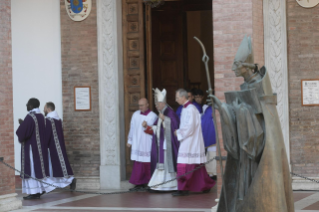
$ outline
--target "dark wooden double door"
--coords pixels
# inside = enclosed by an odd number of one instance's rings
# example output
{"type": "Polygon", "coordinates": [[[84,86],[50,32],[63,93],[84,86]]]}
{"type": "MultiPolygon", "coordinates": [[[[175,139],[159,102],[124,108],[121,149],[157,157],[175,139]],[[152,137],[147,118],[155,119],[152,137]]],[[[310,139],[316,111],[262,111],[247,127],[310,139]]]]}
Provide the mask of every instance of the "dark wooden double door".
{"type": "MultiPolygon", "coordinates": [[[[153,102],[153,93],[152,88],[166,89],[168,93],[167,98],[168,104],[176,110],[178,106],[175,100],[175,90],[188,87],[187,64],[186,20],[186,11],[211,10],[212,0],[187,0],[165,1],[165,4],[158,8],[151,8],[143,4],[143,0],[122,0],[123,10],[123,52],[124,62],[123,66],[124,72],[124,88],[125,110],[125,136],[127,137],[130,125],[130,120],[134,111],[138,110],[138,100],[142,97],[147,97],[151,102],[152,108],[154,111],[153,102]]],[[[125,149],[125,160],[126,178],[129,178],[132,168],[132,161],[130,161],[130,149],[125,149]]]]}

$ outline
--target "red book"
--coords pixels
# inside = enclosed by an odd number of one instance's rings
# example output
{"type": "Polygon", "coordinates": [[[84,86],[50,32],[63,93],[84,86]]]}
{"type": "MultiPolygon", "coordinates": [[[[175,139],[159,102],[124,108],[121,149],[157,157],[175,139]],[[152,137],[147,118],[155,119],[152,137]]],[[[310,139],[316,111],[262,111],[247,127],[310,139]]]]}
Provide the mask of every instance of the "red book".
{"type": "Polygon", "coordinates": [[[147,127],[144,131],[144,132],[148,134],[153,135],[153,131],[152,127],[148,126],[147,127]]]}

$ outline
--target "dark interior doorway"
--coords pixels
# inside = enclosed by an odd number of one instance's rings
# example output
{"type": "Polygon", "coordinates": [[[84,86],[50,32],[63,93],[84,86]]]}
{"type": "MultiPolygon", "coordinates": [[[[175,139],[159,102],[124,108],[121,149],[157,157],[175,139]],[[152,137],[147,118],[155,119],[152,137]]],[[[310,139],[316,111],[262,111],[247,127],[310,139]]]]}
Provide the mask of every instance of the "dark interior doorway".
{"type": "Polygon", "coordinates": [[[150,12],[151,20],[151,42],[152,50],[150,51],[152,60],[152,77],[147,79],[151,83],[153,88],[166,89],[168,92],[167,101],[170,106],[176,110],[178,106],[175,100],[175,91],[179,88],[183,88],[187,89],[198,88],[205,92],[208,88],[205,67],[202,61],[203,53],[198,43],[192,38],[196,36],[203,41],[210,59],[210,72],[212,85],[214,89],[213,58],[213,38],[212,15],[212,0],[180,0],[178,1],[165,1],[165,4],[157,8],[153,8],[150,12]]]}

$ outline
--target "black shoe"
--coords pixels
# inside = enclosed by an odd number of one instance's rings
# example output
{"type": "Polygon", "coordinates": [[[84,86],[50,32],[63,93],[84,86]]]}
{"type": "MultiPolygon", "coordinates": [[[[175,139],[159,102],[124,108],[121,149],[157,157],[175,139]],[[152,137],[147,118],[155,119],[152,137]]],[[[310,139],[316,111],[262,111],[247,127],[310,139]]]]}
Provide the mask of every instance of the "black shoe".
{"type": "Polygon", "coordinates": [[[213,175],[215,176],[209,177],[215,181],[217,181],[217,175],[213,175]]]}
{"type": "Polygon", "coordinates": [[[131,191],[139,191],[144,190],[144,185],[136,185],[136,186],[128,190],[131,191]]]}
{"type": "Polygon", "coordinates": [[[70,188],[71,190],[75,190],[76,188],[76,183],[77,179],[75,177],[72,181],[71,185],[70,183],[70,188]]]}
{"type": "Polygon", "coordinates": [[[160,191],[151,189],[148,189],[148,192],[151,193],[160,193],[160,191]]]}
{"type": "Polygon", "coordinates": [[[189,191],[179,191],[172,193],[172,196],[185,196],[189,195],[189,191]]]}
{"type": "Polygon", "coordinates": [[[208,193],[212,190],[210,189],[206,189],[208,190],[204,190],[203,193],[208,193]]]}
{"type": "Polygon", "coordinates": [[[25,200],[40,199],[41,194],[39,193],[35,194],[32,194],[22,198],[25,200]]]}

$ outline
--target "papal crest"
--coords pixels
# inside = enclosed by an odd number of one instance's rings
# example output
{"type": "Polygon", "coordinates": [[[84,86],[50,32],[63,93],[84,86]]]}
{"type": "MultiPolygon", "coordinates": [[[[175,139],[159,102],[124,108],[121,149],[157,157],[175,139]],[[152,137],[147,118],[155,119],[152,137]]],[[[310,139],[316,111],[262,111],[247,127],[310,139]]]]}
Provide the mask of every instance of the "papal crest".
{"type": "Polygon", "coordinates": [[[65,0],[65,4],[67,12],[70,18],[74,21],[82,21],[88,17],[91,11],[92,5],[92,1],[90,0],[65,0]]]}
{"type": "Polygon", "coordinates": [[[296,0],[300,6],[307,8],[310,8],[314,7],[319,4],[319,0],[296,0]]]}

